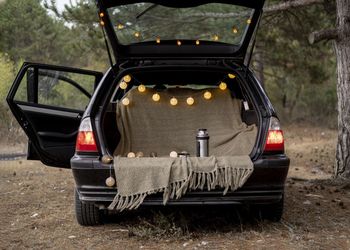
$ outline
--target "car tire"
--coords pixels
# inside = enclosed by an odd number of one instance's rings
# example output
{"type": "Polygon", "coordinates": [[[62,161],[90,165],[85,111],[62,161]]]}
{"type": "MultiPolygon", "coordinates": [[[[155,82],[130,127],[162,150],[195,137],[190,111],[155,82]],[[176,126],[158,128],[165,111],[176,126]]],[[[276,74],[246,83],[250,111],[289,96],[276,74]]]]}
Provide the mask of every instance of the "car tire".
{"type": "Polygon", "coordinates": [[[265,205],[259,205],[253,208],[254,217],[261,220],[268,220],[274,222],[279,222],[281,219],[283,214],[284,206],[284,197],[283,194],[281,200],[276,203],[269,204],[265,205]]]}
{"type": "Polygon", "coordinates": [[[83,226],[91,226],[100,225],[101,223],[101,214],[98,208],[92,203],[84,203],[79,199],[79,195],[77,190],[75,189],[74,193],[75,209],[76,218],[79,224],[83,226]]]}

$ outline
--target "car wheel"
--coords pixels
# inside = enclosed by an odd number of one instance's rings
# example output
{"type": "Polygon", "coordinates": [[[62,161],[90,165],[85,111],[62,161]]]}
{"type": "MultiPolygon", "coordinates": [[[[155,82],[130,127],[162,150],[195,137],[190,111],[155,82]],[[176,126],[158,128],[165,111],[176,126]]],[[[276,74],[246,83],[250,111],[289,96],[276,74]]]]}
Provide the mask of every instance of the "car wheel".
{"type": "Polygon", "coordinates": [[[281,219],[283,214],[284,204],[284,196],[282,196],[282,198],[279,202],[265,205],[259,205],[253,208],[254,217],[261,220],[265,220],[264,219],[275,222],[279,222],[281,219]]]}
{"type": "Polygon", "coordinates": [[[75,190],[74,194],[75,206],[75,210],[76,218],[79,224],[83,226],[93,226],[101,224],[101,214],[98,208],[92,203],[84,203],[79,199],[79,195],[76,189],[75,190]]]}

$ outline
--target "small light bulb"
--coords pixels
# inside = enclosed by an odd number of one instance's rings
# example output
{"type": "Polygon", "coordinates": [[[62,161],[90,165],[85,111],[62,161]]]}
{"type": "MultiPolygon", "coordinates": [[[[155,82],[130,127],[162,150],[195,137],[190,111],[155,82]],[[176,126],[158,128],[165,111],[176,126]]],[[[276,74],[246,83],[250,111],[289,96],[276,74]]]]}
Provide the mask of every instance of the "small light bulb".
{"type": "Polygon", "coordinates": [[[225,90],[227,88],[227,84],[225,82],[221,82],[219,85],[219,87],[221,90],[225,90]]]}
{"type": "Polygon", "coordinates": [[[102,12],[101,11],[99,15],[101,18],[104,17],[104,13],[102,12]]]}
{"type": "Polygon", "coordinates": [[[140,151],[141,152],[137,152],[135,156],[138,158],[144,157],[144,153],[140,151]]]}
{"type": "Polygon", "coordinates": [[[212,96],[211,92],[207,91],[206,91],[203,96],[204,96],[205,99],[208,100],[212,98],[212,96]]]}
{"type": "Polygon", "coordinates": [[[128,86],[126,82],[124,81],[122,81],[119,86],[120,86],[121,89],[125,90],[127,87],[128,86]]]}
{"type": "Polygon", "coordinates": [[[189,106],[193,105],[194,103],[194,98],[190,97],[188,97],[186,101],[189,106]]]}
{"type": "Polygon", "coordinates": [[[171,151],[169,155],[171,156],[169,157],[176,158],[178,155],[176,151],[171,151]]]}
{"type": "Polygon", "coordinates": [[[136,156],[134,152],[129,152],[127,155],[128,158],[135,158],[136,156]]]}
{"type": "Polygon", "coordinates": [[[177,45],[180,46],[182,45],[180,44],[182,44],[180,40],[177,40],[177,45]]]}
{"type": "Polygon", "coordinates": [[[142,93],[143,91],[144,93],[146,89],[145,85],[142,84],[138,86],[138,91],[142,93]]]}
{"type": "Polygon", "coordinates": [[[219,40],[219,36],[218,35],[214,35],[213,37],[214,41],[218,41],[219,40]]]}
{"type": "Polygon", "coordinates": [[[230,79],[234,79],[236,76],[233,74],[229,73],[228,76],[230,79]]]}
{"type": "Polygon", "coordinates": [[[130,103],[130,102],[129,98],[125,97],[122,101],[122,103],[124,106],[128,106],[130,103]]]}
{"type": "Polygon", "coordinates": [[[170,103],[172,106],[176,106],[178,104],[178,100],[174,97],[170,99],[170,103]]]}
{"type": "Polygon", "coordinates": [[[251,19],[247,19],[247,24],[251,24],[251,19]]]}
{"type": "Polygon", "coordinates": [[[123,77],[123,81],[126,81],[124,82],[129,83],[131,80],[131,76],[130,75],[126,75],[123,77]]]}
{"type": "Polygon", "coordinates": [[[124,28],[124,25],[120,23],[117,25],[117,29],[121,30],[122,29],[124,28]]]}
{"type": "Polygon", "coordinates": [[[100,23],[101,26],[104,26],[105,24],[103,20],[101,20],[100,23]]]}
{"type": "Polygon", "coordinates": [[[200,45],[200,41],[198,40],[196,40],[196,45],[200,45]]]}
{"type": "Polygon", "coordinates": [[[159,42],[161,42],[159,37],[156,38],[156,43],[159,44],[161,43],[159,42]]]}
{"type": "Polygon", "coordinates": [[[134,35],[137,39],[138,38],[140,37],[140,32],[135,32],[134,35]]]}
{"type": "Polygon", "coordinates": [[[232,32],[236,34],[237,33],[238,33],[237,27],[236,29],[235,26],[232,30],[232,32]]]}
{"type": "Polygon", "coordinates": [[[152,97],[153,101],[158,102],[160,99],[160,95],[157,93],[153,94],[152,97]]]}
{"type": "Polygon", "coordinates": [[[115,185],[115,179],[114,178],[110,176],[111,177],[108,177],[105,181],[105,182],[108,187],[111,187],[115,185]]]}

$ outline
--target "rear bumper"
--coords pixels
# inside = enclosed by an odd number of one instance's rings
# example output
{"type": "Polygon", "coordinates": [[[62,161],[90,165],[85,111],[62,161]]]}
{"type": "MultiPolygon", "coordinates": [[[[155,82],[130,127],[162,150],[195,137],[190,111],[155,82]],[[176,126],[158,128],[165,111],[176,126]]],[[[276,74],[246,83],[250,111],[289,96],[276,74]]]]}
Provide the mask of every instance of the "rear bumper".
{"type": "MultiPolygon", "coordinates": [[[[267,204],[277,202],[281,200],[284,190],[285,183],[289,167],[289,159],[284,155],[268,156],[261,158],[254,162],[254,170],[252,174],[244,185],[236,191],[227,193],[225,196],[222,190],[202,191],[193,191],[189,192],[181,198],[177,200],[172,200],[168,201],[167,205],[201,205],[205,204],[209,205],[226,204],[267,204]]],[[[110,175],[110,170],[114,176],[114,170],[108,165],[104,165],[96,158],[91,158],[74,156],[71,161],[71,165],[73,173],[80,199],[84,202],[92,202],[103,205],[108,205],[113,199],[117,192],[116,188],[110,188],[105,185],[105,181],[110,175]]],[[[142,205],[163,205],[162,194],[155,194],[147,197],[142,205]]]]}

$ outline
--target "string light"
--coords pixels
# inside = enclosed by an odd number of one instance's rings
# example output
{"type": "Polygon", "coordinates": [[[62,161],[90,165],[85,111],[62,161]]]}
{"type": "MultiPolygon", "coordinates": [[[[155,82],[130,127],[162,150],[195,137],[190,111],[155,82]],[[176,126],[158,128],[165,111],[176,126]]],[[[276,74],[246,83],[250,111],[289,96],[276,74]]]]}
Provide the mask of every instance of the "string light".
{"type": "Polygon", "coordinates": [[[117,25],[117,29],[121,30],[122,29],[124,28],[124,25],[120,23],[117,25]]]}
{"type": "Polygon", "coordinates": [[[237,32],[238,34],[238,32],[237,28],[233,27],[232,30],[232,32],[236,34],[237,32]]]}
{"type": "Polygon", "coordinates": [[[180,44],[182,44],[180,40],[177,40],[177,45],[180,46],[182,45],[180,44]]]}
{"type": "Polygon", "coordinates": [[[137,39],[138,38],[140,37],[140,32],[135,32],[134,35],[137,39]]]}
{"type": "Polygon", "coordinates": [[[221,90],[225,90],[227,88],[227,84],[225,82],[221,82],[219,85],[219,87],[221,90]]]}
{"type": "Polygon", "coordinates": [[[175,158],[178,156],[177,152],[175,151],[171,151],[169,155],[170,157],[175,158]]]}
{"type": "Polygon", "coordinates": [[[135,158],[136,156],[134,152],[129,152],[127,155],[128,158],[135,158]]]}
{"type": "Polygon", "coordinates": [[[123,77],[123,81],[126,81],[124,82],[129,83],[131,80],[131,76],[130,75],[126,75],[123,77]]]}
{"type": "Polygon", "coordinates": [[[104,17],[104,13],[102,11],[99,15],[101,18],[104,17]]]}
{"type": "Polygon", "coordinates": [[[196,45],[200,45],[200,41],[198,40],[196,40],[196,45]]]}
{"type": "Polygon", "coordinates": [[[105,24],[103,20],[101,20],[100,23],[101,26],[104,26],[105,24]]]}
{"type": "Polygon", "coordinates": [[[173,106],[176,106],[178,104],[178,100],[174,97],[173,96],[170,100],[170,104],[173,106]]]}
{"type": "Polygon", "coordinates": [[[152,97],[153,101],[158,102],[160,99],[160,95],[157,93],[153,94],[152,97]]]}
{"type": "Polygon", "coordinates": [[[229,73],[228,76],[230,79],[234,79],[236,76],[233,74],[229,73]]]}
{"type": "Polygon", "coordinates": [[[138,91],[142,93],[143,91],[144,93],[146,89],[145,85],[142,84],[138,86],[138,91]]]}
{"type": "Polygon", "coordinates": [[[130,102],[129,98],[125,97],[122,101],[122,103],[124,106],[128,106],[130,103],[130,102]]]}
{"type": "Polygon", "coordinates": [[[193,105],[194,103],[194,98],[190,97],[188,97],[186,101],[189,106],[193,105]]]}
{"type": "Polygon", "coordinates": [[[207,100],[211,99],[212,97],[212,96],[211,92],[207,91],[203,94],[203,97],[207,100]]]}
{"type": "Polygon", "coordinates": [[[158,36],[156,39],[156,43],[159,44],[160,44],[160,38],[158,36]]]}
{"type": "Polygon", "coordinates": [[[251,24],[251,19],[247,19],[247,24],[251,24]]]}
{"type": "Polygon", "coordinates": [[[214,35],[213,37],[214,41],[218,41],[219,40],[219,36],[218,35],[214,35]]]}
{"type": "Polygon", "coordinates": [[[105,180],[106,185],[109,187],[111,187],[115,185],[115,179],[111,176],[109,177],[105,180]]]}
{"type": "Polygon", "coordinates": [[[125,81],[122,81],[120,84],[120,88],[124,90],[126,89],[128,85],[127,84],[125,81]]]}

